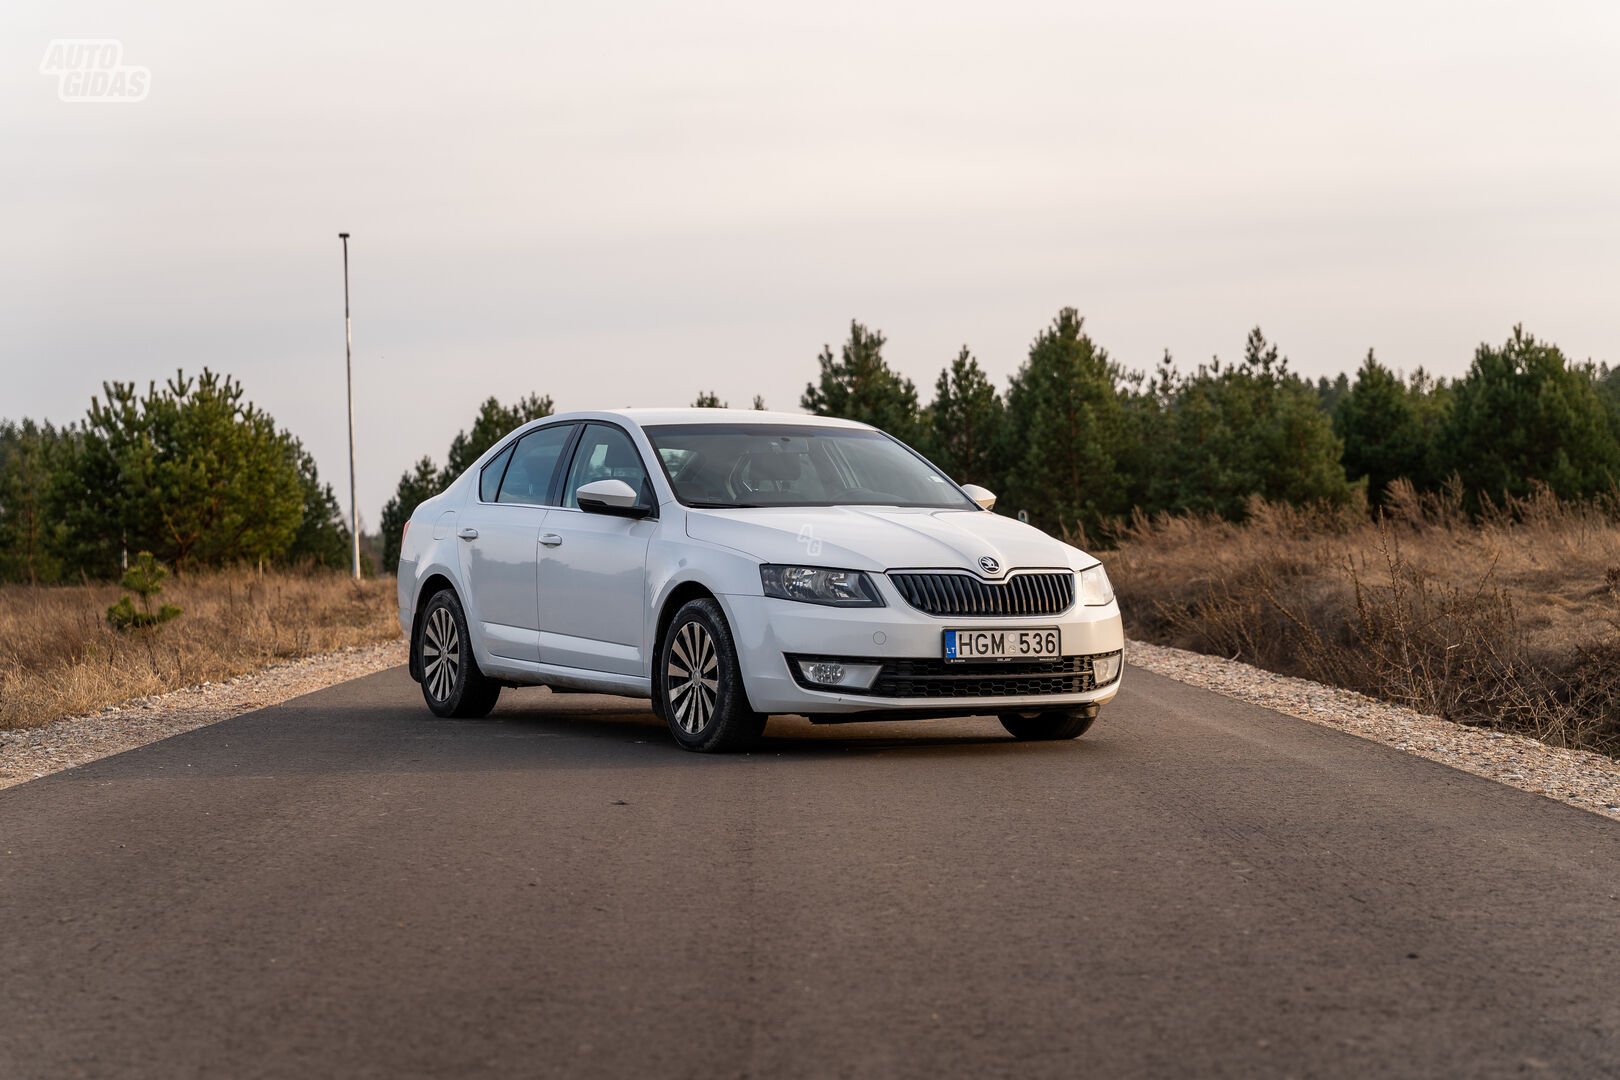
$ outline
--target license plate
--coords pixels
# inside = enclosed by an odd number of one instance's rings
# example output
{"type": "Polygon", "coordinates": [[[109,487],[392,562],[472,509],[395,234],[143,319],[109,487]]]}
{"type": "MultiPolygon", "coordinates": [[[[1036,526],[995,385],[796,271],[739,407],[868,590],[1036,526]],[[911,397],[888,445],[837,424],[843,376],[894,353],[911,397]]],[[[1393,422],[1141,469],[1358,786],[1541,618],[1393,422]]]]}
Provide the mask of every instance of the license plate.
{"type": "Polygon", "coordinates": [[[1060,634],[1058,628],[1035,628],[1014,630],[972,629],[944,630],[944,657],[946,661],[1041,659],[1060,657],[1060,634]]]}

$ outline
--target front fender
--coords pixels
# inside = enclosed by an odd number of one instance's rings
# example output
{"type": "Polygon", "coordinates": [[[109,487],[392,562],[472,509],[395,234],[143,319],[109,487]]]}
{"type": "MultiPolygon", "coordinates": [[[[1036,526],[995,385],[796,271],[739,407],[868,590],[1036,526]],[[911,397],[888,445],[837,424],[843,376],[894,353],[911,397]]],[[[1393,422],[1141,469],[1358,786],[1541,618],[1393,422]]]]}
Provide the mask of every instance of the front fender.
{"type": "Polygon", "coordinates": [[[648,658],[648,675],[656,661],[655,649],[659,623],[672,595],[685,586],[697,586],[714,595],[730,618],[727,596],[733,594],[762,594],[758,559],[731,549],[683,538],[674,543],[657,542],[649,549],[647,565],[648,615],[644,625],[643,655],[648,658]]]}

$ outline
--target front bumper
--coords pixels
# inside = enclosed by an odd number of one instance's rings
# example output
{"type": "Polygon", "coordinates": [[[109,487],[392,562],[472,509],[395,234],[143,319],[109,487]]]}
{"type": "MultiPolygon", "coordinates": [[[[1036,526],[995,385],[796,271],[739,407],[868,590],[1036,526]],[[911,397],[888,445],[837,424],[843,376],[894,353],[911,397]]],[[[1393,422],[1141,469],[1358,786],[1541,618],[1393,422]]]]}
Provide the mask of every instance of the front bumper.
{"type": "Polygon", "coordinates": [[[730,594],[723,597],[751,706],[759,712],[830,716],[866,712],[905,716],[973,715],[1032,708],[1068,708],[1109,702],[1118,692],[1122,679],[1089,689],[1066,691],[1084,681],[1043,682],[1042,689],[1058,688],[1061,692],[1000,694],[1017,682],[1008,678],[969,696],[888,696],[878,693],[811,689],[790,671],[788,657],[835,657],[891,665],[908,660],[932,666],[941,659],[943,630],[978,627],[1002,629],[1058,627],[1063,658],[1098,656],[1123,650],[1123,626],[1116,603],[1091,608],[1077,604],[1059,615],[1030,617],[935,617],[910,607],[885,584],[880,589],[888,606],[877,608],[832,608],[755,595],[730,594]]]}

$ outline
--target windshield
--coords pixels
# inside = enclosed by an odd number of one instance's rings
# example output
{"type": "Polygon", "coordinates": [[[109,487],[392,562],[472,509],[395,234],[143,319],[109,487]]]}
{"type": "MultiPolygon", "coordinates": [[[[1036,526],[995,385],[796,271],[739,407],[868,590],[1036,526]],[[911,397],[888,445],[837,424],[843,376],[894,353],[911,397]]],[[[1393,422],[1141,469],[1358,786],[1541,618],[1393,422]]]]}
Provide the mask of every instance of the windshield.
{"type": "Polygon", "coordinates": [[[679,500],[687,506],[712,508],[859,505],[960,509],[978,509],[945,476],[899,442],[876,430],[802,425],[750,424],[653,425],[645,428],[679,500]]]}

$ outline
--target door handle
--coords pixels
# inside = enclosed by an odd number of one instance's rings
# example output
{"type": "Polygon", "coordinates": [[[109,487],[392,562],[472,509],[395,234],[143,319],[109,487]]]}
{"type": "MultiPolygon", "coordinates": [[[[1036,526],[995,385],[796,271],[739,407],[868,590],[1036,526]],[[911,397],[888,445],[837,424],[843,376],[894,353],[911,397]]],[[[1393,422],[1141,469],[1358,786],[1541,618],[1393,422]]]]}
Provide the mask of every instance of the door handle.
{"type": "Polygon", "coordinates": [[[457,536],[464,540],[471,540],[476,539],[479,535],[478,529],[471,527],[463,527],[458,530],[457,536]]]}
{"type": "Polygon", "coordinates": [[[563,537],[559,534],[555,533],[544,533],[539,538],[539,543],[545,546],[554,547],[561,545],[563,541],[563,537]]]}

